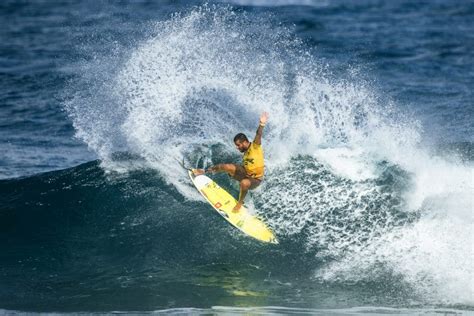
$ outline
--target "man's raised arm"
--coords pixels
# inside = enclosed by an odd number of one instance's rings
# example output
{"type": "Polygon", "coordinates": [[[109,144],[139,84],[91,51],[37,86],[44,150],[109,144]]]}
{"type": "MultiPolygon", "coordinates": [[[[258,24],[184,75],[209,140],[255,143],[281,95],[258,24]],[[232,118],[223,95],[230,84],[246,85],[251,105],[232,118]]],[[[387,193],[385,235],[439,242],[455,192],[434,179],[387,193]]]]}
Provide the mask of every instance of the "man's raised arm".
{"type": "Polygon", "coordinates": [[[263,112],[260,117],[259,125],[257,130],[256,135],[254,139],[254,143],[258,145],[261,145],[261,140],[263,132],[263,129],[268,119],[268,114],[267,112],[263,112]]]}

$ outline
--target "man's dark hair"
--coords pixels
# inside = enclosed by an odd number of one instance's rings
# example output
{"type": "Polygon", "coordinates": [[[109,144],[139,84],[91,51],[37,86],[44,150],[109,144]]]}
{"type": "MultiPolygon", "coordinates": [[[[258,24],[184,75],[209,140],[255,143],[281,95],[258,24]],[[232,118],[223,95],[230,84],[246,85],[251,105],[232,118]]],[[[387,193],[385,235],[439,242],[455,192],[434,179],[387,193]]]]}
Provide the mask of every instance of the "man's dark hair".
{"type": "Polygon", "coordinates": [[[234,138],[234,144],[238,139],[241,142],[245,141],[249,141],[246,135],[242,133],[238,133],[234,138]]]}

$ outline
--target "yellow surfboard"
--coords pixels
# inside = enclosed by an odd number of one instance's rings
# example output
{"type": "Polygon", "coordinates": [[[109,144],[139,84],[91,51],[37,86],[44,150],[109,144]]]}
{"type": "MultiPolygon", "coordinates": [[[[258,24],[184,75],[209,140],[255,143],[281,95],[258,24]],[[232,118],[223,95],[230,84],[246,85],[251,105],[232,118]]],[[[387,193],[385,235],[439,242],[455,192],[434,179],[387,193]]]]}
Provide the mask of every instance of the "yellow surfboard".
{"type": "Polygon", "coordinates": [[[235,198],[207,176],[203,175],[195,176],[192,171],[187,171],[193,183],[198,190],[217,212],[231,224],[247,235],[263,242],[278,244],[278,240],[272,231],[259,219],[256,216],[252,215],[244,205],[236,212],[232,211],[237,202],[235,198]]]}

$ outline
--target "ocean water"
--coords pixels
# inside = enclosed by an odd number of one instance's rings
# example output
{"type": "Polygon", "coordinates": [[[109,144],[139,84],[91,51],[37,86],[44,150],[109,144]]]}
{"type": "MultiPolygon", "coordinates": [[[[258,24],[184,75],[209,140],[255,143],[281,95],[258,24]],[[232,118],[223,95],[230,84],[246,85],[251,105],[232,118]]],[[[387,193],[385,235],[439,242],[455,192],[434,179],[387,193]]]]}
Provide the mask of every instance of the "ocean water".
{"type": "MultiPolygon", "coordinates": [[[[474,220],[473,215],[474,151],[474,3],[470,1],[382,1],[238,0],[214,2],[182,1],[3,1],[0,5],[0,147],[0,314],[20,314],[29,312],[103,314],[113,313],[234,314],[469,314],[474,312],[474,220]],[[280,245],[264,245],[240,234],[213,212],[191,185],[176,159],[197,167],[241,159],[231,140],[238,131],[253,136],[262,110],[271,113],[263,141],[266,157],[266,177],[261,187],[249,194],[248,202],[277,234],[280,245]]],[[[237,196],[239,187],[222,174],[213,178],[237,196]]]]}

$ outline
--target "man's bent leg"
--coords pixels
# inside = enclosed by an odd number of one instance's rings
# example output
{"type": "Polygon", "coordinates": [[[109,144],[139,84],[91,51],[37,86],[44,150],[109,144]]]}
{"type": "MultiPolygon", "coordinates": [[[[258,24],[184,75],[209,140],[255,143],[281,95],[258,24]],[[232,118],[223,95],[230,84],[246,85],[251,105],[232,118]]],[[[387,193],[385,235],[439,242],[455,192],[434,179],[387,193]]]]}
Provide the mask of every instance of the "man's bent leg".
{"type": "Polygon", "coordinates": [[[207,172],[213,173],[224,172],[228,173],[231,177],[235,178],[236,174],[240,174],[241,173],[237,171],[238,167],[242,167],[241,166],[234,164],[219,164],[210,167],[206,170],[202,169],[194,169],[194,174],[197,175],[205,174],[207,172]]]}
{"type": "Polygon", "coordinates": [[[237,203],[233,209],[233,212],[238,212],[242,205],[244,200],[247,193],[250,188],[251,184],[252,184],[249,178],[245,178],[240,181],[240,186],[239,199],[237,203]]]}
{"type": "Polygon", "coordinates": [[[256,179],[247,177],[247,178],[242,179],[240,182],[240,186],[239,199],[236,205],[233,209],[233,212],[237,212],[239,210],[243,203],[246,195],[248,191],[254,189],[260,185],[261,181],[261,180],[256,179]]]}
{"type": "Polygon", "coordinates": [[[225,172],[229,174],[229,176],[236,180],[240,182],[243,179],[247,177],[247,175],[245,170],[242,165],[234,164],[220,164],[213,167],[213,168],[219,171],[216,172],[225,172]]]}
{"type": "Polygon", "coordinates": [[[228,172],[229,176],[230,176],[234,179],[240,182],[242,180],[247,177],[245,169],[244,170],[243,166],[236,164],[230,164],[229,169],[233,171],[232,172],[228,172]]]}
{"type": "Polygon", "coordinates": [[[220,171],[228,173],[231,177],[235,177],[235,176],[237,172],[237,166],[238,165],[229,163],[230,164],[220,164],[218,165],[219,171],[220,171]]]}

